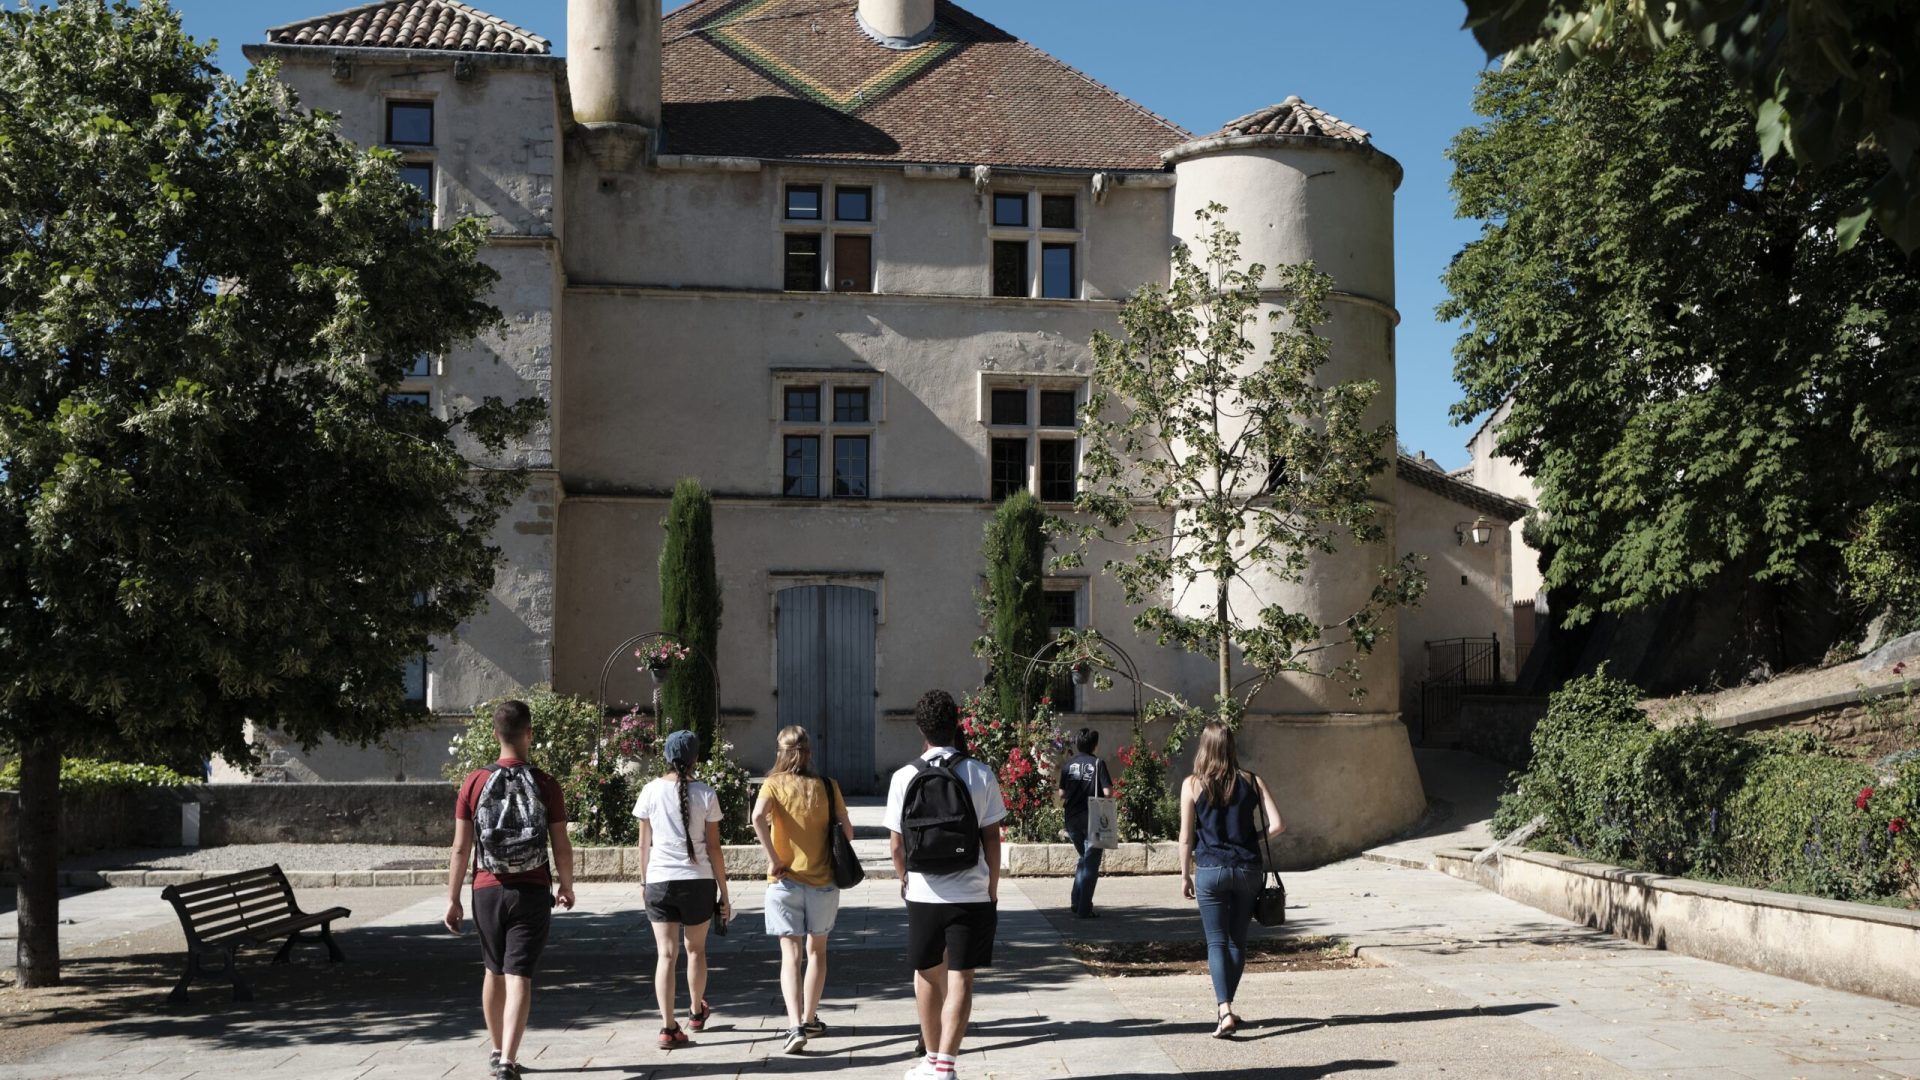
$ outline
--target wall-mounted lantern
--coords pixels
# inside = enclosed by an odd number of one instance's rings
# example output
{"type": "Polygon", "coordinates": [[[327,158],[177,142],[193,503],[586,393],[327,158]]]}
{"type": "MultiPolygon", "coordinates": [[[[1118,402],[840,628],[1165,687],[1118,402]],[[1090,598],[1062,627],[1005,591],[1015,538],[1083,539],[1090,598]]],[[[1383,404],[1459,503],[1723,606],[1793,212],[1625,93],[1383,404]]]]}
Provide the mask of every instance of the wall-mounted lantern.
{"type": "Polygon", "coordinates": [[[1456,526],[1456,534],[1459,544],[1463,546],[1470,541],[1475,545],[1484,545],[1490,543],[1494,529],[1493,525],[1484,518],[1478,518],[1470,523],[1462,523],[1456,526]]]}

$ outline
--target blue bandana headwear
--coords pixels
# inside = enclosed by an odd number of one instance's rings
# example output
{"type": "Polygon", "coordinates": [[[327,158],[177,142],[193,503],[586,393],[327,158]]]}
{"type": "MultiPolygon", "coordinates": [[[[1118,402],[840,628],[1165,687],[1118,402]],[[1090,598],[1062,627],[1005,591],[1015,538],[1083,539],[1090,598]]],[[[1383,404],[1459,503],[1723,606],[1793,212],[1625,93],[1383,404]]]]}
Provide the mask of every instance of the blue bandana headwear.
{"type": "Polygon", "coordinates": [[[698,755],[698,738],[694,732],[682,729],[669,734],[665,741],[664,748],[665,757],[671,763],[682,766],[694,764],[698,755]]]}

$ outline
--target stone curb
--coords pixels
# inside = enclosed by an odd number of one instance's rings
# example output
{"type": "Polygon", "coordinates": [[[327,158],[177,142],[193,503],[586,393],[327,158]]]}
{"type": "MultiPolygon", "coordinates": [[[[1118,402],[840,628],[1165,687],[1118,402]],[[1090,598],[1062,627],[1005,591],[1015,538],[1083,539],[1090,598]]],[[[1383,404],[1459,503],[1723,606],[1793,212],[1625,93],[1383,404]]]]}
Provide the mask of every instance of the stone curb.
{"type": "Polygon", "coordinates": [[[1498,849],[1493,860],[1476,862],[1479,849],[1455,848],[1436,851],[1433,869],[1558,916],[1640,944],[1840,990],[1920,1005],[1920,914],[1911,911],[1676,878],[1552,853],[1498,849]]]}
{"type": "MultiPolygon", "coordinates": [[[[439,885],[446,882],[446,869],[354,869],[346,870],[286,870],[287,881],[295,888],[368,887],[439,885]]],[[[233,869],[207,870],[163,869],[61,871],[58,884],[66,888],[157,887],[194,882],[231,873],[233,869]]],[[[1002,874],[1011,877],[1070,877],[1076,871],[1078,856],[1071,844],[1006,844],[1002,846],[1002,874]]],[[[1108,851],[1101,868],[1102,875],[1174,874],[1179,868],[1179,844],[1163,841],[1150,843],[1129,843],[1108,851]]],[[[576,847],[573,852],[576,882],[616,882],[634,880],[633,850],[627,847],[576,847]]],[[[759,845],[725,845],[723,852],[729,880],[754,880],[766,876],[766,858],[759,845]]],[[[892,879],[894,874],[890,859],[863,859],[862,866],[869,878],[892,879]]],[[[0,884],[13,884],[15,876],[0,872],[0,884]]]]}

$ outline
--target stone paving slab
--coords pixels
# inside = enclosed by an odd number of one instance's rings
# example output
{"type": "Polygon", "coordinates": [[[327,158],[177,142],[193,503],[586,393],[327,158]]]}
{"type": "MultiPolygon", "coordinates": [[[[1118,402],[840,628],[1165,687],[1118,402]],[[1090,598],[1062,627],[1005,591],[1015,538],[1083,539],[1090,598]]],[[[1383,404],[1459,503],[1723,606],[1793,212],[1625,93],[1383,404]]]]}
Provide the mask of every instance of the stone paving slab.
{"type": "MultiPolygon", "coordinates": [[[[1197,939],[1198,917],[1172,877],[1109,878],[1098,889],[1104,918],[1078,921],[1065,915],[1065,879],[1006,881],[998,965],[983,976],[962,1068],[963,1078],[1201,1076],[1214,1080],[1303,1080],[1328,1077],[1639,1077],[1738,1080],[1920,1077],[1920,1011],[1623,943],[1440,874],[1357,860],[1290,877],[1290,926],[1272,933],[1342,935],[1384,966],[1340,971],[1248,975],[1239,999],[1249,1030],[1233,1043],[1211,1040],[1211,992],[1202,973],[1134,979],[1097,979],[1072,960],[1065,941],[1197,939]]],[[[186,1010],[163,1007],[164,983],[95,1017],[93,1029],[0,1070],[0,1080],[112,1077],[479,1077],[485,1049],[476,1014],[477,943],[439,931],[440,890],[415,890],[313,891],[314,905],[345,895],[393,897],[393,910],[367,912],[340,936],[351,962],[327,966],[314,956],[269,969],[265,950],[247,957],[258,1000],[236,1007],[216,985],[197,988],[186,1010]]],[[[541,1074],[590,1080],[820,1074],[893,1079],[907,1065],[917,1026],[900,951],[904,926],[895,883],[876,880],[848,894],[833,943],[825,1019],[832,1029],[797,1058],[775,1053],[781,1019],[775,942],[761,933],[761,884],[741,881],[731,887],[742,916],[712,951],[715,1024],[696,1047],[664,1054],[655,1047],[651,940],[635,885],[585,884],[579,910],[558,916],[523,1058],[541,1074]]],[[[69,900],[66,942],[79,954],[178,935],[156,889],[93,893],[69,900]]]]}

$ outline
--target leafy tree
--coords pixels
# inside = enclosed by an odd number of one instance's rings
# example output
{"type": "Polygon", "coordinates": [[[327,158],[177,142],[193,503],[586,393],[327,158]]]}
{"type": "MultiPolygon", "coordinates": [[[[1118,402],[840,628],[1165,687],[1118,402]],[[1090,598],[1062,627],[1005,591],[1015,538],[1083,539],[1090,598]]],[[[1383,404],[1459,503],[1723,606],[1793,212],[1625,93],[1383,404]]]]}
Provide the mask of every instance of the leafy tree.
{"type": "Polygon", "coordinates": [[[1695,40],[1736,84],[1767,161],[1782,153],[1806,167],[1826,168],[1860,153],[1874,158],[1873,180],[1855,194],[1835,223],[1844,247],[1853,244],[1871,216],[1908,254],[1920,249],[1920,33],[1920,0],[1466,0],[1466,24],[1490,56],[1519,53],[1549,59],[1563,72],[1592,57],[1643,57],[1679,39],[1695,40]]]}
{"type": "Polygon", "coordinates": [[[1523,59],[1484,76],[1475,105],[1488,121],[1459,135],[1451,151],[1460,214],[1486,223],[1444,276],[1451,297],[1438,314],[1466,322],[1454,356],[1465,396],[1452,412],[1462,422],[1513,398],[1498,446],[1540,485],[1538,536],[1553,552],[1545,583],[1575,592],[1570,624],[1599,611],[1629,611],[1728,578],[1765,587],[1761,649],[1789,630],[1787,595],[1816,590],[1807,611],[1832,610],[1843,553],[1874,507],[1912,506],[1919,491],[1920,269],[1875,227],[1850,249],[1839,243],[1840,218],[1876,181],[1874,163],[1850,157],[1824,167],[1766,155],[1752,129],[1744,94],[1695,43],[1678,39],[1646,59],[1580,63],[1561,75],[1542,59],[1523,59]]]}
{"type": "Polygon", "coordinates": [[[210,48],[189,40],[165,3],[73,2],[1,12],[0,19],[0,348],[0,737],[20,755],[19,966],[23,986],[57,982],[58,765],[64,754],[192,752],[248,757],[242,723],[251,719],[309,742],[325,735],[364,742],[406,718],[401,664],[484,602],[497,556],[486,537],[523,479],[512,470],[472,469],[468,452],[496,460],[539,410],[493,402],[453,420],[388,402],[406,361],[471,337],[499,319],[483,298],[496,276],[475,259],[484,233],[476,221],[441,231],[411,225],[425,205],[384,153],[361,153],[260,68],[239,84],[214,70],[210,48]]]}
{"type": "Polygon", "coordinates": [[[718,746],[716,726],[719,705],[711,662],[716,662],[722,603],[714,553],[712,497],[697,480],[685,478],[676,483],[665,521],[665,537],[659,561],[663,629],[701,654],[671,667],[662,688],[662,723],[667,729],[690,728],[698,734],[704,752],[718,746]]]}
{"type": "Polygon", "coordinates": [[[1049,630],[1044,601],[1048,518],[1030,492],[1020,491],[1006,498],[986,526],[983,550],[987,568],[987,588],[981,602],[991,630],[976,649],[990,658],[989,682],[996,696],[1000,715],[1024,723],[1029,719],[1022,708],[1022,700],[1036,701],[1047,692],[1048,680],[1045,670],[1036,672],[1032,682],[1022,685],[1030,662],[1049,641],[1049,630]]]}
{"type": "Polygon", "coordinates": [[[1391,424],[1371,426],[1364,416],[1381,388],[1371,380],[1326,380],[1330,343],[1313,331],[1328,318],[1324,305],[1332,281],[1310,265],[1277,267],[1272,276],[1288,299],[1272,316],[1268,354],[1256,360],[1266,266],[1238,264],[1239,235],[1222,224],[1226,208],[1214,203],[1196,214],[1206,232],[1198,259],[1184,244],[1174,248],[1171,286],[1145,286],[1122,310],[1120,336],[1099,332],[1093,339],[1095,392],[1083,410],[1082,490],[1075,504],[1090,520],[1071,528],[1083,542],[1102,537],[1125,544],[1132,554],[1104,564],[1138,612],[1133,626],[1161,644],[1212,657],[1218,674],[1212,712],[1231,721],[1277,676],[1288,673],[1357,677],[1359,659],[1385,640],[1383,618],[1401,604],[1417,602],[1425,583],[1412,557],[1385,566],[1362,607],[1329,626],[1275,602],[1233,607],[1235,586],[1256,597],[1265,582],[1300,582],[1316,557],[1334,553],[1340,544],[1379,545],[1386,536],[1370,494],[1394,441],[1391,424]],[[1206,590],[1207,599],[1187,607],[1178,598],[1193,589],[1206,590]],[[1320,653],[1351,649],[1349,658],[1329,667],[1320,653]]]}

